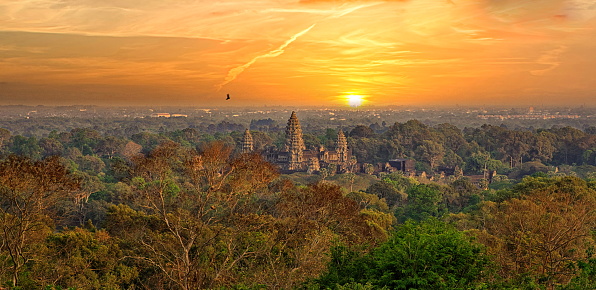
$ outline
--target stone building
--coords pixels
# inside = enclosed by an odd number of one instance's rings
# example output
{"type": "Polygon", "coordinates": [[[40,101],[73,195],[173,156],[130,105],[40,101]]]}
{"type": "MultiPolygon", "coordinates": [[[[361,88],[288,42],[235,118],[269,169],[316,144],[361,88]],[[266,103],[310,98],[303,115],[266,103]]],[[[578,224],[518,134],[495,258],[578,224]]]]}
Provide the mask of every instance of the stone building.
{"type": "Polygon", "coordinates": [[[249,153],[253,151],[254,149],[254,145],[252,136],[249,130],[247,129],[246,128],[241,144],[241,153],[249,153]]]}
{"type": "Polygon", "coordinates": [[[394,172],[399,171],[405,174],[410,175],[415,174],[415,162],[411,159],[397,158],[399,159],[393,159],[388,161],[385,166],[384,171],[390,172],[394,172]]]}
{"type": "MultiPolygon", "coordinates": [[[[322,146],[318,148],[306,148],[304,142],[300,122],[295,112],[292,112],[287,124],[285,132],[286,136],[286,141],[282,150],[272,147],[268,148],[262,153],[267,161],[279,166],[284,172],[294,172],[298,171],[315,172],[325,168],[332,168],[339,173],[353,172],[356,168],[356,159],[352,155],[344,133],[340,130],[338,134],[335,150],[328,150],[322,146]]],[[[241,152],[245,153],[253,151],[253,141],[249,131],[247,129],[241,142],[241,152]]]]}

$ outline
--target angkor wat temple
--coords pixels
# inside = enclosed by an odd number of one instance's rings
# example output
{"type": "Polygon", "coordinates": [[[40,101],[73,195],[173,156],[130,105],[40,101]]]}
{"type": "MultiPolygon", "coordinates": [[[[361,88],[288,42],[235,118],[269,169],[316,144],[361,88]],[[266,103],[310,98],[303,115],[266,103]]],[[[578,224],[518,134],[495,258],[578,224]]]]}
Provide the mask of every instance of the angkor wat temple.
{"type": "MultiPolygon", "coordinates": [[[[284,146],[281,150],[275,147],[270,147],[261,152],[267,161],[279,166],[282,171],[289,172],[305,171],[308,172],[316,172],[324,168],[331,168],[339,173],[358,171],[356,158],[352,156],[347,140],[342,130],[339,130],[335,150],[328,150],[322,146],[308,149],[305,146],[301,126],[295,112],[292,112],[290,119],[288,121],[285,132],[286,136],[286,141],[284,146]]],[[[254,150],[253,138],[248,128],[244,134],[241,144],[241,152],[245,154],[254,150]]]]}

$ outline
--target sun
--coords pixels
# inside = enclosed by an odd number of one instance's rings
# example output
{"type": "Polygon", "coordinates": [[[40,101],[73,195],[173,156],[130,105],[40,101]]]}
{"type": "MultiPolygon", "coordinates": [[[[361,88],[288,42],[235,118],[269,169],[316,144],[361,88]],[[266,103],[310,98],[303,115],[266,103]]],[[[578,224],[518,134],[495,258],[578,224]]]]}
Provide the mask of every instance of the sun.
{"type": "Polygon", "coordinates": [[[360,95],[351,94],[346,96],[345,97],[347,101],[349,106],[354,108],[358,107],[362,105],[364,101],[364,96],[360,95]]]}

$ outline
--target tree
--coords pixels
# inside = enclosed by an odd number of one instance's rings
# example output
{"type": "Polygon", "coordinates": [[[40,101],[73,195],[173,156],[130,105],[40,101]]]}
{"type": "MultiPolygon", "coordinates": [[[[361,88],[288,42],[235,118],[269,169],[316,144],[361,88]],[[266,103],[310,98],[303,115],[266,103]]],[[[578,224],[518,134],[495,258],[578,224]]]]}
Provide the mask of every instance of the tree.
{"type": "Polygon", "coordinates": [[[79,187],[78,181],[74,180],[57,158],[49,158],[42,161],[34,161],[21,157],[11,156],[0,163],[0,250],[5,256],[5,260],[1,261],[3,269],[9,269],[12,285],[16,287],[19,283],[19,274],[24,265],[32,260],[37,253],[33,245],[43,240],[44,237],[53,230],[53,222],[51,216],[56,210],[55,205],[61,200],[69,198],[79,187]]]}
{"type": "Polygon", "coordinates": [[[251,132],[253,139],[254,149],[257,151],[264,150],[267,146],[271,146],[273,144],[273,140],[270,136],[263,132],[257,131],[253,132],[251,132]]]}
{"type": "Polygon", "coordinates": [[[501,160],[509,159],[510,167],[514,167],[518,165],[523,163],[523,157],[528,157],[528,152],[530,148],[532,134],[530,132],[514,131],[508,131],[499,139],[501,148],[497,149],[504,154],[504,158],[501,160]]]}
{"type": "Polygon", "coordinates": [[[392,208],[399,205],[403,204],[407,198],[407,194],[402,191],[398,190],[389,180],[381,180],[383,181],[376,182],[369,186],[366,190],[367,193],[375,195],[386,200],[387,204],[392,208]]]}
{"type": "Polygon", "coordinates": [[[446,224],[435,219],[431,219],[418,223],[410,221],[401,226],[391,235],[390,239],[368,253],[363,254],[353,248],[342,246],[335,247],[332,252],[332,259],[325,274],[315,282],[323,288],[334,288],[338,285],[349,285],[355,283],[370,283],[377,289],[384,287],[391,289],[472,289],[481,285],[482,280],[489,265],[488,259],[484,252],[483,247],[465,234],[446,224]]]}
{"type": "Polygon", "coordinates": [[[107,137],[102,139],[98,142],[97,147],[97,151],[100,156],[107,156],[110,160],[114,157],[116,153],[122,152],[129,141],[125,140],[126,139],[119,138],[112,136],[107,137]]]}
{"type": "Polygon", "coordinates": [[[425,141],[424,140],[438,142],[438,134],[433,130],[426,125],[417,120],[410,120],[402,124],[396,123],[390,127],[388,131],[386,132],[386,136],[391,139],[395,139],[397,143],[405,147],[409,151],[414,151],[414,149],[425,141]]]}
{"type": "Polygon", "coordinates": [[[556,139],[556,135],[552,133],[543,131],[537,133],[535,137],[529,153],[532,160],[538,160],[542,162],[547,162],[552,160],[553,154],[556,149],[554,143],[556,139]]]}
{"type": "MultiPolygon", "coordinates": [[[[279,220],[277,231],[284,236],[280,241],[284,250],[283,255],[289,255],[288,265],[279,270],[279,276],[287,275],[297,280],[304,280],[318,276],[324,268],[326,259],[321,259],[337,239],[347,245],[364,244],[362,243],[375,244],[386,239],[393,220],[390,213],[384,213],[374,210],[361,209],[356,201],[344,195],[340,187],[329,183],[317,183],[298,190],[284,190],[281,194],[281,198],[276,208],[279,220]]],[[[281,288],[291,288],[292,284],[286,284],[281,288]]]]}
{"type": "Polygon", "coordinates": [[[483,204],[477,218],[479,222],[477,235],[480,241],[489,248],[489,253],[496,257],[496,261],[500,266],[500,275],[509,280],[518,280],[522,277],[529,277],[535,282],[552,288],[554,285],[567,283],[575,274],[573,267],[569,267],[569,263],[585,259],[587,247],[594,244],[592,231],[596,224],[596,192],[588,187],[585,181],[575,177],[546,178],[538,177],[528,177],[513,189],[518,192],[517,197],[499,203],[487,202],[483,204]]]}
{"type": "Polygon", "coordinates": [[[154,283],[153,288],[173,288],[188,289],[211,288],[221,285],[229,285],[236,270],[267,245],[259,240],[257,228],[263,226],[261,218],[249,210],[256,195],[267,190],[267,186],[277,175],[271,164],[264,162],[259,154],[243,154],[237,159],[231,159],[231,149],[218,142],[207,145],[198,153],[173,143],[165,143],[154,149],[147,157],[136,160],[132,181],[132,189],[138,198],[136,202],[138,209],[122,206],[111,207],[108,217],[108,229],[111,234],[122,238],[132,245],[128,250],[134,258],[145,267],[152,267],[158,272],[146,279],[154,283]]]}
{"type": "Polygon", "coordinates": [[[37,160],[41,158],[41,149],[38,144],[36,137],[29,137],[29,138],[18,135],[12,137],[12,143],[10,147],[10,150],[12,153],[32,159],[37,160]]]}
{"type": "Polygon", "coordinates": [[[460,129],[456,126],[446,123],[442,123],[444,124],[439,124],[434,127],[441,135],[444,146],[447,149],[460,154],[460,149],[464,148],[468,144],[464,137],[460,129]]]}
{"type": "Polygon", "coordinates": [[[78,164],[78,168],[79,170],[93,174],[97,174],[101,172],[105,168],[105,164],[102,159],[101,159],[97,157],[88,155],[83,155],[85,156],[79,156],[75,159],[72,161],[74,161],[78,164]]]}
{"type": "Polygon", "coordinates": [[[103,230],[98,230],[93,227],[89,229],[77,228],[57,233],[53,233],[47,237],[41,250],[42,259],[38,259],[31,268],[32,276],[36,277],[38,286],[48,286],[61,287],[65,290],[69,287],[80,289],[127,289],[138,276],[140,271],[135,267],[128,266],[124,263],[123,254],[116,240],[103,230]]]}
{"type": "Polygon", "coordinates": [[[443,158],[445,154],[445,150],[443,146],[439,143],[429,140],[425,140],[417,147],[416,152],[420,159],[426,161],[430,166],[431,170],[434,170],[439,163],[443,158]]]}
{"type": "Polygon", "coordinates": [[[443,198],[440,190],[434,186],[423,184],[413,185],[407,192],[408,196],[407,204],[403,207],[403,215],[397,217],[402,221],[409,219],[412,219],[416,221],[420,221],[432,217],[440,217],[445,211],[443,204],[441,203],[443,198]]]}
{"type": "Polygon", "coordinates": [[[565,164],[579,163],[580,159],[581,153],[578,147],[579,141],[587,135],[580,130],[570,127],[565,127],[561,128],[553,128],[548,131],[556,136],[555,146],[557,149],[553,155],[553,159],[560,163],[565,164]]]}
{"type": "Polygon", "coordinates": [[[357,125],[355,128],[350,131],[349,136],[352,137],[369,138],[373,136],[374,134],[374,132],[370,127],[362,125],[357,125]]]}
{"type": "Polygon", "coordinates": [[[355,181],[356,177],[356,174],[354,173],[346,173],[342,175],[342,178],[346,180],[350,185],[350,187],[349,191],[352,192],[353,190],[353,185],[355,181]]]}
{"type": "Polygon", "coordinates": [[[135,158],[135,157],[139,157],[141,153],[140,153],[143,148],[142,146],[134,142],[130,141],[124,145],[118,153],[128,160],[131,160],[135,158]]]}
{"type": "Polygon", "coordinates": [[[0,128],[0,148],[1,150],[3,145],[4,146],[9,140],[11,136],[11,132],[9,130],[2,128],[0,128]]]}
{"type": "Polygon", "coordinates": [[[373,164],[368,163],[364,163],[363,166],[363,170],[366,174],[370,175],[374,174],[375,168],[373,164]]]}
{"type": "Polygon", "coordinates": [[[462,168],[465,164],[462,158],[454,152],[451,150],[447,150],[447,151],[443,158],[442,162],[445,166],[453,169],[458,168],[462,168]]]}
{"type": "Polygon", "coordinates": [[[2,128],[0,128],[0,155],[5,153],[5,146],[6,148],[11,138],[11,133],[9,130],[2,128]]]}
{"type": "Polygon", "coordinates": [[[472,153],[466,160],[466,169],[475,173],[483,173],[495,171],[500,169],[504,167],[503,163],[499,160],[493,159],[490,154],[477,152],[478,153],[472,153]]]}
{"type": "Polygon", "coordinates": [[[488,264],[488,258],[482,254],[484,248],[479,244],[475,243],[470,237],[450,226],[434,219],[419,224],[408,222],[399,228],[389,241],[380,246],[374,253],[376,265],[372,275],[376,277],[373,283],[382,286],[387,286],[393,289],[470,289],[480,281],[488,264]]]}
{"type": "Polygon", "coordinates": [[[41,147],[43,158],[56,155],[58,156],[62,155],[64,148],[63,144],[58,141],[57,139],[51,138],[42,138],[39,142],[39,146],[41,147]]]}
{"type": "Polygon", "coordinates": [[[479,195],[481,191],[476,185],[472,184],[468,178],[460,178],[449,184],[447,191],[444,197],[450,212],[459,212],[464,208],[473,204],[474,200],[477,203],[480,199],[479,195]]]}
{"type": "Polygon", "coordinates": [[[70,131],[71,136],[70,141],[72,146],[78,148],[85,155],[92,155],[95,153],[94,151],[97,145],[100,141],[101,137],[100,133],[95,130],[88,128],[76,128],[70,131]]]}

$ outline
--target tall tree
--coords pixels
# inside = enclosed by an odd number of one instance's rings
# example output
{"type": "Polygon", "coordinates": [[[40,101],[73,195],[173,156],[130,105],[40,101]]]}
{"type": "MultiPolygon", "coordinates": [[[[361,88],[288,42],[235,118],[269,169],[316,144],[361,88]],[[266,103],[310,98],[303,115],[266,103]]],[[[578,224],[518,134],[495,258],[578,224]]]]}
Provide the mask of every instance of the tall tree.
{"type": "Polygon", "coordinates": [[[79,189],[78,181],[71,176],[57,158],[49,158],[42,161],[34,161],[21,157],[12,156],[0,163],[0,249],[4,254],[5,259],[1,261],[3,269],[9,269],[12,286],[19,286],[19,274],[24,265],[32,260],[36,255],[36,251],[33,246],[53,230],[52,214],[56,212],[56,205],[59,200],[68,198],[79,189]]]}
{"type": "Polygon", "coordinates": [[[430,166],[431,170],[434,170],[440,163],[442,161],[445,154],[445,150],[443,146],[439,143],[429,140],[425,140],[417,147],[416,152],[419,159],[427,162],[430,166]]]}
{"type": "Polygon", "coordinates": [[[210,288],[231,283],[228,279],[245,260],[255,255],[255,246],[251,231],[258,216],[252,215],[247,209],[257,194],[267,188],[268,183],[277,176],[271,164],[265,163],[259,155],[243,154],[237,160],[230,157],[231,150],[222,143],[216,143],[206,146],[199,154],[174,143],[164,143],[136,162],[132,182],[133,188],[138,198],[136,202],[140,207],[136,210],[121,206],[112,208],[108,221],[108,228],[112,234],[122,237],[134,245],[130,250],[139,262],[158,270],[158,275],[153,275],[154,288],[170,288],[189,289],[210,288]],[[121,221],[132,220],[133,228],[121,221]]]}
{"type": "Polygon", "coordinates": [[[590,245],[594,245],[592,231],[596,225],[596,192],[588,187],[585,181],[575,177],[551,178],[532,177],[526,179],[515,188],[520,196],[500,203],[487,202],[482,207],[478,217],[479,241],[487,245],[501,267],[501,276],[514,280],[528,275],[537,282],[549,287],[566,282],[575,275],[575,270],[568,266],[570,262],[586,259],[586,251],[590,245]]]}

